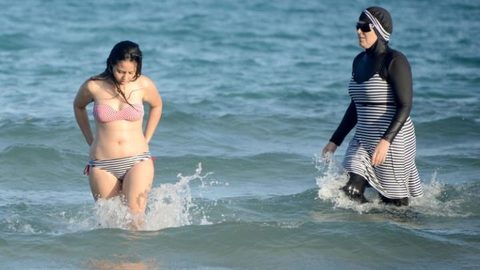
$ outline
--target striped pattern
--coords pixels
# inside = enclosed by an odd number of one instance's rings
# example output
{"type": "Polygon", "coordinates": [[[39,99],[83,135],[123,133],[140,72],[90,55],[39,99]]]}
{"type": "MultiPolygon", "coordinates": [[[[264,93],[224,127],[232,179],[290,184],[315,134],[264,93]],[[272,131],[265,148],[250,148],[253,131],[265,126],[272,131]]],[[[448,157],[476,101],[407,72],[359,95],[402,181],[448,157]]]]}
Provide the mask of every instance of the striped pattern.
{"type": "Polygon", "coordinates": [[[129,105],[126,105],[118,111],[106,104],[100,104],[94,103],[93,114],[96,120],[102,123],[105,123],[118,120],[136,121],[142,118],[144,113],[144,109],[142,104],[134,104],[133,107],[129,105]]]}
{"type": "Polygon", "coordinates": [[[349,93],[355,103],[357,112],[357,122],[355,134],[348,147],[343,165],[347,171],[361,175],[367,179],[370,185],[387,198],[393,199],[422,196],[423,192],[415,162],[416,144],[414,125],[409,117],[391,144],[385,161],[382,165],[373,167],[371,163],[371,157],[379,141],[388,127],[396,111],[394,96],[390,85],[376,73],[371,79],[359,84],[352,79],[349,86],[349,93]]]}
{"type": "Polygon", "coordinates": [[[389,41],[390,37],[390,33],[385,30],[381,24],[368,10],[363,10],[364,14],[368,17],[374,26],[385,41],[389,41]]]}
{"type": "Polygon", "coordinates": [[[129,157],[112,159],[104,160],[91,160],[87,166],[94,167],[107,171],[114,175],[118,180],[122,180],[130,169],[136,164],[142,161],[153,158],[149,152],[144,153],[139,155],[129,157]]]}

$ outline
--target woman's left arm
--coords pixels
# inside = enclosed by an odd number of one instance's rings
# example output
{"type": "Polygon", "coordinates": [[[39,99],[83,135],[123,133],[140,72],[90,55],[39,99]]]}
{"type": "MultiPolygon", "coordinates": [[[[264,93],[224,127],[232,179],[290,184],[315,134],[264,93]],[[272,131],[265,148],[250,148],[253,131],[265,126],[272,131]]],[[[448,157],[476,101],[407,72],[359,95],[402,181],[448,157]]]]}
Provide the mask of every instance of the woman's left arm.
{"type": "Polygon", "coordinates": [[[410,114],[412,106],[412,98],[413,94],[412,85],[412,76],[409,63],[406,57],[402,54],[398,52],[395,52],[392,60],[388,68],[388,80],[393,90],[396,106],[396,112],[389,126],[382,137],[384,139],[391,143],[402,127],[408,118],[410,114]]]}
{"type": "Polygon", "coordinates": [[[390,144],[401,129],[408,118],[410,114],[412,106],[412,97],[413,93],[412,86],[412,77],[410,65],[406,57],[396,50],[393,54],[392,60],[388,67],[388,81],[393,90],[396,106],[396,111],[389,126],[382,137],[377,146],[372,157],[372,165],[381,165],[385,160],[390,144]]]}
{"type": "Polygon", "coordinates": [[[162,115],[162,111],[163,103],[160,95],[158,90],[153,82],[147,76],[143,76],[146,84],[144,96],[143,101],[149,104],[150,108],[149,114],[144,133],[145,138],[148,144],[149,143],[154,134],[162,115]]]}

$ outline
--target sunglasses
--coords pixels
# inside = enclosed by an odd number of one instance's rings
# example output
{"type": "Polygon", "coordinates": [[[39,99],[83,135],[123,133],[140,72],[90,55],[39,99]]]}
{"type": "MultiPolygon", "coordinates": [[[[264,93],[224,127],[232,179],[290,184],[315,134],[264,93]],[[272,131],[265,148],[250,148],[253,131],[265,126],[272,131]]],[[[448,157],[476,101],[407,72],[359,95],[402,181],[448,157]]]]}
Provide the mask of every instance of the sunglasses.
{"type": "Polygon", "coordinates": [[[365,32],[370,32],[372,29],[370,24],[365,22],[357,22],[356,27],[357,31],[359,28],[362,32],[367,33],[365,32]]]}

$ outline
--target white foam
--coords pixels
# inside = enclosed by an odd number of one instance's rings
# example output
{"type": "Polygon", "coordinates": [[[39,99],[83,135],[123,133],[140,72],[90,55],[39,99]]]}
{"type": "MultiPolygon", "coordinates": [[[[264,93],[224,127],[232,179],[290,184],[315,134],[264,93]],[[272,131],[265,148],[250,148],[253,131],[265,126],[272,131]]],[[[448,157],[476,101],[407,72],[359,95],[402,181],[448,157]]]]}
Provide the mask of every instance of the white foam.
{"type": "Polygon", "coordinates": [[[392,212],[411,211],[428,216],[447,217],[463,217],[471,215],[471,213],[467,213],[461,209],[461,203],[465,200],[462,198],[443,201],[441,198],[445,190],[445,185],[440,183],[435,172],[429,181],[422,184],[424,191],[424,197],[410,198],[410,205],[406,207],[402,207],[388,206],[380,202],[376,191],[371,188],[367,188],[365,195],[369,203],[360,204],[349,199],[343,192],[339,190],[347,182],[348,176],[340,167],[333,156],[322,157],[321,155],[315,155],[314,159],[316,168],[320,174],[316,179],[318,189],[318,198],[332,203],[334,208],[349,209],[362,213],[367,213],[380,210],[392,212]]]}
{"type": "Polygon", "coordinates": [[[7,224],[7,228],[9,231],[13,231],[18,233],[27,234],[37,234],[41,233],[33,228],[30,224],[21,222],[18,218],[11,218],[7,217],[4,222],[7,224]]]}
{"type": "Polygon", "coordinates": [[[333,155],[325,155],[327,156],[316,155],[314,160],[316,169],[322,174],[316,178],[317,187],[319,187],[318,194],[319,199],[333,203],[334,208],[352,209],[360,213],[367,211],[371,208],[370,203],[360,204],[349,199],[340,189],[340,188],[344,186],[347,180],[347,175],[340,170],[339,169],[333,155]]]}

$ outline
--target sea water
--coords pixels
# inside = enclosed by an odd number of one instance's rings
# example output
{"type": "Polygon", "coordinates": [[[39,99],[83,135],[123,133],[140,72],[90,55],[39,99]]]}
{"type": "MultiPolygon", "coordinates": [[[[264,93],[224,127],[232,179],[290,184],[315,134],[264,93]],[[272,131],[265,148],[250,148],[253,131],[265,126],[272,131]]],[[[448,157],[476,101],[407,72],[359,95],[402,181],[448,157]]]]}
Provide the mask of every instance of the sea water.
{"type": "Polygon", "coordinates": [[[0,17],[0,269],[408,269],[477,269],[480,264],[480,195],[480,65],[479,34],[480,2],[464,0],[388,1],[288,1],[247,0],[243,1],[106,0],[102,1],[27,0],[14,2],[1,0],[0,17]],[[391,11],[394,23],[391,46],[403,52],[409,59],[413,71],[414,101],[411,116],[417,130],[417,163],[425,193],[425,197],[413,199],[410,206],[398,208],[380,204],[376,192],[367,190],[368,203],[359,205],[348,200],[337,190],[347,181],[341,167],[346,142],[328,162],[319,154],[341,119],[349,101],[347,90],[353,56],[360,52],[355,31],[355,24],[361,11],[371,5],[380,5],[391,11]],[[83,168],[88,160],[88,148],[73,117],[72,102],[78,88],[88,78],[103,71],[107,55],[116,42],[127,39],[139,43],[144,53],[143,72],[156,83],[164,102],[163,116],[149,149],[156,156],[154,185],[149,198],[144,229],[135,232],[127,228],[131,217],[119,199],[93,201],[83,168]]]}

